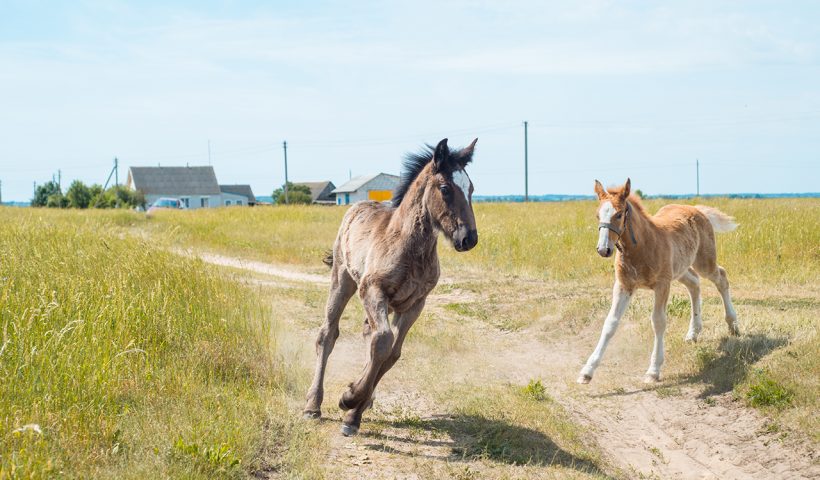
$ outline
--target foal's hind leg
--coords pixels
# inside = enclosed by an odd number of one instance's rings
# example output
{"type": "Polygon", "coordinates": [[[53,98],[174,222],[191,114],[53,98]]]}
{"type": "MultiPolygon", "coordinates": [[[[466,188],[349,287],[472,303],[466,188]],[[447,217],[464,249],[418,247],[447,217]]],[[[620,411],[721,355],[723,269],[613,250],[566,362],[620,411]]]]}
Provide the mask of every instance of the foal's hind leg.
{"type": "Polygon", "coordinates": [[[644,381],[647,383],[652,383],[660,380],[660,370],[664,360],[664,338],[667,320],[667,316],[666,311],[670,288],[670,283],[664,283],[656,286],[654,290],[655,296],[652,317],[652,322],[654,333],[654,344],[649,366],[644,381]]]}
{"type": "Polygon", "coordinates": [[[323,381],[328,358],[334,348],[335,342],[339,335],[339,321],[345,307],[356,290],[356,284],[344,268],[334,264],[331,275],[331,283],[330,292],[326,307],[326,314],[325,321],[320,330],[316,342],[317,357],[314,376],[312,384],[308,391],[303,415],[307,418],[319,418],[321,414],[321,406],[323,399],[323,381]]]}
{"type": "MultiPolygon", "coordinates": [[[[395,338],[389,356],[381,365],[374,381],[373,386],[374,390],[385,373],[393,367],[400,357],[402,346],[408,332],[419,316],[423,308],[425,301],[421,300],[408,310],[394,315],[393,322],[396,332],[395,338]]],[[[373,394],[371,393],[370,401],[362,403],[358,406],[349,410],[344,421],[343,434],[348,436],[357,433],[364,411],[372,405],[373,399],[373,394]]]]}
{"type": "Polygon", "coordinates": [[[686,287],[689,293],[691,304],[691,313],[689,330],[685,338],[686,342],[696,342],[699,334],[702,330],[702,327],[700,283],[697,273],[691,268],[678,279],[686,287]]]}
{"type": "Polygon", "coordinates": [[[725,270],[721,266],[717,266],[710,272],[698,271],[701,275],[707,278],[714,283],[719,291],[723,301],[725,310],[725,319],[731,335],[739,335],[739,329],[736,312],[733,306],[730,294],[728,278],[725,270]]]}

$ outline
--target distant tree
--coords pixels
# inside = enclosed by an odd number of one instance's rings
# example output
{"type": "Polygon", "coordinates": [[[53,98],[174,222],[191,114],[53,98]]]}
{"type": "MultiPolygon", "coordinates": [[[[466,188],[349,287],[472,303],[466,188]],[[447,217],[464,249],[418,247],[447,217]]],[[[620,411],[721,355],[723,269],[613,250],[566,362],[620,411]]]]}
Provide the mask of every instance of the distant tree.
{"type": "Polygon", "coordinates": [[[91,198],[89,204],[89,208],[107,208],[107,205],[101,205],[103,201],[104,192],[102,186],[99,184],[94,184],[89,187],[89,191],[91,198]]]}
{"type": "MultiPolygon", "coordinates": [[[[287,182],[288,190],[287,200],[291,204],[312,204],[312,195],[309,187],[305,185],[295,185],[291,182],[287,182]]],[[[281,205],[285,204],[284,184],[282,187],[276,189],[272,194],[272,203],[281,205]]]]}
{"type": "Polygon", "coordinates": [[[48,196],[46,203],[47,208],[68,208],[68,200],[62,193],[58,191],[58,192],[48,196]]]}
{"type": "Polygon", "coordinates": [[[122,185],[108,189],[114,200],[113,208],[131,208],[140,207],[144,208],[146,203],[144,195],[140,190],[132,190],[122,185]]]}
{"type": "Polygon", "coordinates": [[[94,208],[133,208],[140,207],[145,208],[146,201],[143,192],[136,190],[131,190],[124,186],[116,186],[103,191],[101,186],[97,185],[92,185],[89,189],[92,195],[90,206],[94,208]]]}
{"type": "Polygon", "coordinates": [[[140,190],[133,190],[131,196],[131,205],[134,207],[138,207],[143,209],[147,208],[147,202],[144,193],[140,190]]]}
{"type": "Polygon", "coordinates": [[[637,189],[636,188],[635,193],[639,198],[643,199],[645,198],[644,194],[641,189],[637,189]]]}
{"type": "Polygon", "coordinates": [[[62,194],[59,185],[53,181],[37,186],[33,199],[32,197],[31,205],[35,207],[43,207],[47,206],[49,197],[55,194],[62,194]]]}
{"type": "Polygon", "coordinates": [[[65,196],[68,202],[68,206],[72,208],[78,208],[83,209],[88,208],[92,198],[91,190],[80,180],[74,180],[70,186],[65,196]]]}

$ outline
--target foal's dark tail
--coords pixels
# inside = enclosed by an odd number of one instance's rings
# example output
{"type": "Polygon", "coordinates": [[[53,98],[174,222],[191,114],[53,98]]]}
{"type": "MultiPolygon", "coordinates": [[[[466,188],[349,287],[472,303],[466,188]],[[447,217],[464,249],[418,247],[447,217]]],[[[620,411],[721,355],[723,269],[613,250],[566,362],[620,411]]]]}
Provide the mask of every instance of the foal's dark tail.
{"type": "Polygon", "coordinates": [[[325,256],[322,258],[322,262],[329,267],[333,266],[333,250],[329,250],[325,252],[325,256]]]}

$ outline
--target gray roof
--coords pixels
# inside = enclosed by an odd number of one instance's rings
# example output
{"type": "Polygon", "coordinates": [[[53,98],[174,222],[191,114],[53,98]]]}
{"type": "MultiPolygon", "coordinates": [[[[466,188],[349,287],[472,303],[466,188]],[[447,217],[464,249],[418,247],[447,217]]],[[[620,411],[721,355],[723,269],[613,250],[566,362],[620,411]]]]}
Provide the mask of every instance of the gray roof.
{"type": "Polygon", "coordinates": [[[397,176],[384,173],[377,174],[363,175],[354,177],[347,182],[332,191],[331,193],[351,193],[359,190],[360,188],[381,175],[395,178],[398,182],[399,177],[397,176]]]}
{"type": "Polygon", "coordinates": [[[320,182],[304,182],[294,183],[294,185],[303,185],[308,187],[311,191],[311,198],[313,202],[317,202],[325,201],[334,202],[334,199],[330,195],[335,187],[332,181],[324,181],[320,182]]]}
{"type": "Polygon", "coordinates": [[[249,203],[255,203],[257,202],[250,185],[237,184],[239,185],[219,185],[221,192],[226,193],[247,197],[249,203]]]}
{"type": "Polygon", "coordinates": [[[217,181],[213,167],[209,166],[199,167],[129,167],[129,183],[134,189],[142,191],[144,194],[177,196],[184,195],[219,195],[221,191],[217,181]]]}

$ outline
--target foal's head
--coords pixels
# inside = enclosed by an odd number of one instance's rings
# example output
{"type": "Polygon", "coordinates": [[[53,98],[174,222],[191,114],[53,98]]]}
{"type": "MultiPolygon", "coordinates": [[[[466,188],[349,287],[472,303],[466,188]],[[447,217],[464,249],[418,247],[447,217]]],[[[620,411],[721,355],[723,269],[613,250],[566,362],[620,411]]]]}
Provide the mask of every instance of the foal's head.
{"type": "Polygon", "coordinates": [[[625,232],[629,206],[627,200],[629,196],[632,182],[628,178],[623,186],[606,190],[599,181],[595,179],[595,191],[599,200],[597,215],[599,222],[599,237],[597,245],[597,252],[603,257],[610,257],[614,252],[616,243],[625,232]]]}
{"type": "Polygon", "coordinates": [[[435,226],[450,240],[457,251],[467,251],[475,247],[478,241],[478,235],[472,205],[473,185],[465,170],[466,166],[471,162],[477,138],[468,146],[459,150],[449,150],[446,137],[434,148],[428,145],[428,151],[418,154],[408,156],[406,164],[409,174],[397,190],[393,202],[397,207],[412,188],[424,193],[420,200],[424,203],[424,207],[431,217],[435,226]]]}

